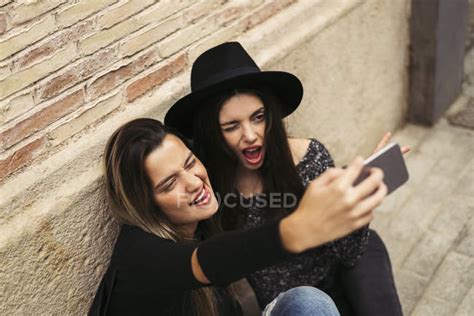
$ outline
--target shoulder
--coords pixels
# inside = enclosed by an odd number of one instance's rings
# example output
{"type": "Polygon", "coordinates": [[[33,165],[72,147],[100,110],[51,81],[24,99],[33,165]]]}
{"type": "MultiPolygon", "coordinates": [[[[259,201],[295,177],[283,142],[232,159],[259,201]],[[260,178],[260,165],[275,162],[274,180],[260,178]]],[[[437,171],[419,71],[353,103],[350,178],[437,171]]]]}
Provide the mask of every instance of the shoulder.
{"type": "Polygon", "coordinates": [[[311,141],[306,155],[304,158],[307,163],[316,163],[321,165],[325,169],[329,167],[334,167],[334,162],[332,158],[330,153],[323,143],[315,139],[311,139],[311,141]]]}
{"type": "Polygon", "coordinates": [[[140,242],[155,241],[164,242],[168,240],[148,232],[137,226],[130,225],[126,224],[123,224],[120,231],[119,238],[122,237],[126,240],[129,241],[140,242]]]}
{"type": "Polygon", "coordinates": [[[309,143],[306,152],[296,165],[299,174],[303,181],[303,184],[305,185],[313,180],[330,167],[334,167],[334,162],[329,152],[326,148],[322,143],[315,139],[309,139],[308,141],[309,143]]]}
{"type": "Polygon", "coordinates": [[[121,229],[114,248],[114,257],[119,261],[123,263],[128,261],[133,258],[140,258],[150,256],[150,249],[158,250],[170,246],[176,245],[176,243],[171,240],[163,238],[147,232],[138,227],[124,224],[121,229]]]}
{"type": "Polygon", "coordinates": [[[328,150],[321,142],[316,139],[312,138],[288,138],[289,145],[292,156],[296,165],[297,165],[307,158],[310,160],[315,159],[331,160],[332,164],[332,158],[328,150]]]}
{"type": "Polygon", "coordinates": [[[305,155],[308,150],[309,147],[312,140],[311,139],[303,138],[288,138],[288,141],[290,149],[295,165],[298,164],[305,155]]]}

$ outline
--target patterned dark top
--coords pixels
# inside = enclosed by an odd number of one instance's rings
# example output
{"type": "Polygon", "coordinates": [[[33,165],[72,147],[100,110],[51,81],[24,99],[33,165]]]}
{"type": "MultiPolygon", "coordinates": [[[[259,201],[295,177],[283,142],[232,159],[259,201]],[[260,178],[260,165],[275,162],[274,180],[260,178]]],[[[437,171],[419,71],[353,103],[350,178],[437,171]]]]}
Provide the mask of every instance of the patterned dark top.
{"type": "MultiPolygon", "coordinates": [[[[350,267],[354,265],[366,249],[368,240],[368,228],[366,227],[338,240],[328,243],[299,255],[277,265],[256,272],[246,277],[253,288],[261,309],[274,299],[278,294],[296,286],[307,285],[316,286],[324,279],[334,272],[331,268],[339,264],[350,267]]],[[[326,148],[318,140],[312,139],[304,156],[296,167],[302,182],[305,187],[327,169],[334,166],[334,162],[326,148]]],[[[246,223],[243,228],[254,228],[262,225],[265,220],[264,209],[256,207],[258,199],[254,199],[247,211],[246,223]]]]}

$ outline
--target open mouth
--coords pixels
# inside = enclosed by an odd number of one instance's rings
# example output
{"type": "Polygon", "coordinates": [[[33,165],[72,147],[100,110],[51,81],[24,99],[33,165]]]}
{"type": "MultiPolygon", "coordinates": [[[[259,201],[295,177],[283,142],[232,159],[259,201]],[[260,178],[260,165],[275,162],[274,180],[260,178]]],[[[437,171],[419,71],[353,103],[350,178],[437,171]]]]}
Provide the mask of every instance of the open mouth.
{"type": "Polygon", "coordinates": [[[244,157],[249,164],[256,164],[260,163],[263,157],[263,147],[261,146],[251,146],[253,147],[248,147],[241,151],[244,157]]]}
{"type": "Polygon", "coordinates": [[[195,197],[192,202],[189,203],[190,206],[194,205],[199,206],[205,205],[209,203],[211,199],[211,193],[207,187],[205,186],[207,185],[203,185],[202,189],[200,191],[195,197]]]}

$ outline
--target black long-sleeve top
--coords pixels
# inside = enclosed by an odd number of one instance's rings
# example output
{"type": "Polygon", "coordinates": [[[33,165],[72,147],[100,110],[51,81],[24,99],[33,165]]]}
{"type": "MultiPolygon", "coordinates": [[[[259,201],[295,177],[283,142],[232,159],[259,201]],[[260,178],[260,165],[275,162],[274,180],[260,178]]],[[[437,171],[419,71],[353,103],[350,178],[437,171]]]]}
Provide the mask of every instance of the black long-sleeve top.
{"type": "Polygon", "coordinates": [[[89,315],[195,315],[191,299],[191,290],[205,286],[214,286],[217,293],[219,315],[241,315],[240,306],[226,293],[225,286],[263,267],[275,264],[291,255],[282,247],[278,225],[280,221],[274,221],[254,229],[222,233],[201,242],[178,243],[146,232],[135,226],[123,225],[117,239],[109,266],[100,284],[93,303],[89,311],[89,315]],[[205,285],[195,279],[191,266],[191,255],[198,246],[197,256],[202,270],[213,285],[205,285]]]}

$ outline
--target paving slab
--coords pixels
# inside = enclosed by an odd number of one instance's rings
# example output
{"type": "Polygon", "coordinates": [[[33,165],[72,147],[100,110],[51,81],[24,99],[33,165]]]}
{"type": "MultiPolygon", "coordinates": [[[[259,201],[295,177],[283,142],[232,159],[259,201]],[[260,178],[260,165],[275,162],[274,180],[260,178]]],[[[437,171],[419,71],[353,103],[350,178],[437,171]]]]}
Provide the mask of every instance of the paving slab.
{"type": "Polygon", "coordinates": [[[430,281],[425,293],[428,296],[439,298],[459,305],[471,288],[474,282],[474,275],[472,272],[474,268],[474,258],[454,252],[450,252],[446,257],[434,276],[430,281]]]}
{"type": "Polygon", "coordinates": [[[455,314],[455,316],[470,316],[474,315],[474,286],[473,286],[468,293],[460,305],[458,309],[455,314]]]}
{"type": "Polygon", "coordinates": [[[416,244],[404,262],[402,268],[415,272],[419,275],[430,279],[451,248],[455,238],[451,235],[448,236],[434,232],[428,231],[423,236],[416,244]]]}
{"type": "Polygon", "coordinates": [[[405,315],[410,315],[412,311],[415,307],[419,300],[421,298],[426,287],[429,282],[429,280],[420,276],[415,273],[404,270],[406,271],[395,272],[395,279],[402,306],[404,316],[405,315]]]}
{"type": "MultiPolygon", "coordinates": [[[[474,257],[474,225],[473,220],[474,222],[474,217],[471,217],[469,225],[466,228],[465,226],[463,231],[461,231],[459,238],[458,237],[459,242],[456,248],[456,252],[464,254],[471,257],[474,257]]],[[[474,211],[471,207],[471,215],[474,211]]]]}
{"type": "Polygon", "coordinates": [[[428,297],[423,297],[417,305],[414,310],[412,314],[414,316],[437,316],[452,315],[456,311],[457,307],[455,304],[442,300],[436,298],[428,297]]]}
{"type": "Polygon", "coordinates": [[[371,225],[382,237],[389,251],[394,271],[395,279],[405,315],[473,315],[474,253],[474,130],[451,126],[446,119],[442,119],[430,129],[409,123],[393,136],[394,141],[412,146],[412,152],[405,157],[410,174],[409,182],[391,196],[377,209],[376,216],[371,225]]]}
{"type": "MultiPolygon", "coordinates": [[[[425,316],[423,315],[470,316],[474,314],[474,130],[452,126],[444,117],[432,127],[424,127],[408,123],[394,135],[393,139],[402,145],[412,145],[412,152],[405,157],[410,176],[409,182],[387,199],[378,209],[372,225],[381,235],[387,246],[394,268],[395,279],[403,309],[404,315],[425,316]]],[[[450,109],[454,110],[474,97],[474,48],[470,47],[465,56],[465,80],[463,86],[463,93],[450,109]]]]}

